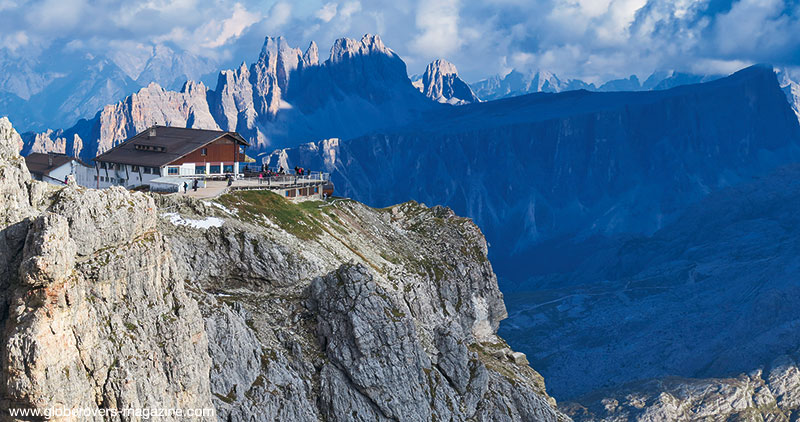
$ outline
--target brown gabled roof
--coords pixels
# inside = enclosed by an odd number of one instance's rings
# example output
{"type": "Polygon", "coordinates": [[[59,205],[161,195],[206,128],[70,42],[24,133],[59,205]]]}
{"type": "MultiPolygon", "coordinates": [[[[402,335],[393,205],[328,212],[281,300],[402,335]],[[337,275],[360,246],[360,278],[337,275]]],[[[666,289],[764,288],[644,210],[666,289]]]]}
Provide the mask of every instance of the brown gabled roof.
{"type": "Polygon", "coordinates": [[[238,133],[234,132],[161,126],[155,126],[155,136],[149,136],[150,128],[132,137],[108,151],[98,156],[93,160],[97,161],[153,167],[161,167],[221,138],[227,136],[232,138],[239,144],[246,146],[250,145],[238,133]],[[157,147],[163,147],[165,151],[151,151],[136,149],[137,145],[157,147]]]}
{"type": "Polygon", "coordinates": [[[31,153],[25,157],[26,164],[30,173],[41,175],[48,175],[49,172],[73,160],[77,161],[81,164],[86,166],[86,164],[76,158],[64,154],[52,153],[31,153]]]}

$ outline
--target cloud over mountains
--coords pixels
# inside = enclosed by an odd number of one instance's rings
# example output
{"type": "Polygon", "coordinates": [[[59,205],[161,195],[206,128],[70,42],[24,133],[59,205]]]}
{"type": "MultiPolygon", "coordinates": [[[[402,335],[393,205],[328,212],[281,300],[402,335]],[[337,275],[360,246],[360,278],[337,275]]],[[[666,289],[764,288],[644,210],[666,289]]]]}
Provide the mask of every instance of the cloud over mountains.
{"type": "Polygon", "coordinates": [[[0,24],[5,29],[0,37],[0,48],[5,55],[32,57],[42,54],[54,43],[81,52],[112,56],[121,49],[148,51],[159,44],[225,63],[253,60],[248,54],[261,44],[265,35],[284,35],[294,44],[304,45],[313,40],[327,46],[340,36],[357,37],[364,33],[379,33],[405,59],[411,72],[421,72],[432,59],[444,57],[457,64],[465,80],[475,80],[514,68],[522,70],[545,69],[566,77],[597,81],[636,74],[645,75],[656,69],[672,69],[702,73],[726,73],[756,61],[794,68],[800,67],[800,39],[792,35],[800,32],[800,5],[790,0],[489,0],[481,3],[456,0],[412,0],[268,2],[250,0],[108,1],[100,5],[81,0],[0,0],[0,24]]]}

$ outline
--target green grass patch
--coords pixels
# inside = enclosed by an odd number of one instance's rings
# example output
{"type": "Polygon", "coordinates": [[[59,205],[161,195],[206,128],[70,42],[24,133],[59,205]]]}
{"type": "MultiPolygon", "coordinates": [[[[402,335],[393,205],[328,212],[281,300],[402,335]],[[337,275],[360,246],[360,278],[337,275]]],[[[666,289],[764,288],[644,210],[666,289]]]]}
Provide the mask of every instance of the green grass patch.
{"type": "Polygon", "coordinates": [[[228,208],[237,210],[239,218],[247,222],[258,224],[261,216],[266,217],[284,230],[302,239],[307,240],[318,238],[322,232],[320,220],[322,213],[319,207],[322,201],[306,201],[298,203],[294,203],[272,192],[260,190],[235,191],[217,198],[217,202],[228,208]]]}

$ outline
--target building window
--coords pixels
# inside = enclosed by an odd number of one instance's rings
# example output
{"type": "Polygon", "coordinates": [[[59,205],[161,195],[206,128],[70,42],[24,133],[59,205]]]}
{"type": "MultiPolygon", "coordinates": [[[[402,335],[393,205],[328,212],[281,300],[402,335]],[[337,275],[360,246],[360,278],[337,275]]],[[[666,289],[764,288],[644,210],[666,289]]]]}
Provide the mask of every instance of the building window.
{"type": "Polygon", "coordinates": [[[152,145],[144,145],[138,144],[134,146],[135,149],[141,151],[148,151],[163,152],[167,149],[166,148],[162,146],[152,145]]]}
{"type": "Polygon", "coordinates": [[[132,172],[139,172],[139,166],[132,166],[132,172]]]}
{"type": "Polygon", "coordinates": [[[319,188],[317,187],[314,188],[314,192],[315,194],[319,193],[319,188]]]}
{"type": "Polygon", "coordinates": [[[218,165],[212,165],[211,164],[209,173],[212,174],[219,174],[220,172],[220,168],[222,168],[218,165]]]}
{"type": "Polygon", "coordinates": [[[233,165],[224,165],[224,172],[227,173],[233,173],[233,165]]]}
{"type": "Polygon", "coordinates": [[[147,167],[143,167],[143,173],[146,174],[150,174],[151,172],[151,168],[147,167]]]}
{"type": "Polygon", "coordinates": [[[202,148],[201,151],[201,156],[206,156],[207,154],[207,148],[202,148]]]}
{"type": "Polygon", "coordinates": [[[196,165],[195,168],[195,174],[205,174],[206,166],[204,165],[196,165]]]}
{"type": "Polygon", "coordinates": [[[106,169],[106,164],[107,163],[103,162],[98,163],[100,164],[100,169],[106,169]]]}
{"type": "Polygon", "coordinates": [[[168,167],[168,174],[171,175],[175,175],[179,174],[179,168],[177,167],[168,167]]]}

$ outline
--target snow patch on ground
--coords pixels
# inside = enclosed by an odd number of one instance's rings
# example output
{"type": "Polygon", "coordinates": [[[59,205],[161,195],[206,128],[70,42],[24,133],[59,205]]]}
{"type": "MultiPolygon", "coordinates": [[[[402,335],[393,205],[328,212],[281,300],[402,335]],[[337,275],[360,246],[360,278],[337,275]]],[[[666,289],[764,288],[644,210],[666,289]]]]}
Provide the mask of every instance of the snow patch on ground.
{"type": "Polygon", "coordinates": [[[215,217],[207,217],[203,219],[191,219],[185,218],[176,213],[165,213],[161,216],[168,218],[172,224],[178,226],[182,225],[204,230],[213,227],[221,227],[223,223],[222,219],[215,217]]]}
{"type": "Polygon", "coordinates": [[[233,216],[237,215],[237,210],[232,210],[217,202],[211,201],[203,201],[207,206],[211,206],[215,207],[228,214],[233,216]]]}

